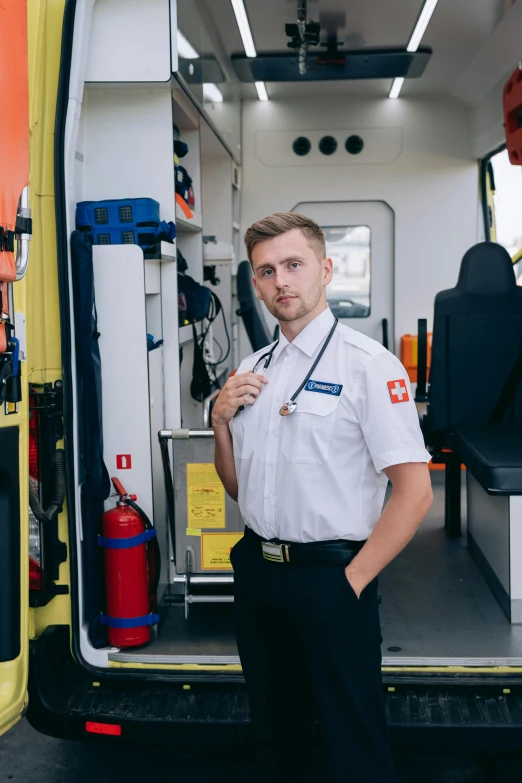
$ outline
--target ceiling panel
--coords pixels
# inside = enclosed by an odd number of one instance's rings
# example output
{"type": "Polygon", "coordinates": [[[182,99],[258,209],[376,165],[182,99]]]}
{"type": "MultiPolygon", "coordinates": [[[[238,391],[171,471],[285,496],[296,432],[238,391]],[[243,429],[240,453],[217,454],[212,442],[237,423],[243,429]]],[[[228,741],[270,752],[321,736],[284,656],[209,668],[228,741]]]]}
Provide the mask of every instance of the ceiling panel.
{"type": "MultiPolygon", "coordinates": [[[[500,21],[507,4],[504,0],[440,0],[421,44],[432,47],[433,55],[422,77],[408,80],[403,89],[403,95],[435,94],[449,94],[452,86],[484,45],[493,30],[500,21]]],[[[321,22],[322,27],[334,24],[347,48],[387,46],[406,46],[422,5],[421,0],[308,0],[308,18],[321,22]]],[[[297,0],[246,0],[246,6],[257,51],[280,51],[286,49],[285,23],[295,21],[297,0]]],[[[386,95],[391,83],[386,80],[356,82],[266,85],[271,97],[283,97],[293,95],[333,94],[353,94],[386,95]]],[[[230,0],[199,0],[206,8],[228,55],[243,50],[242,44],[230,0]]],[[[252,88],[244,85],[245,95],[250,95],[252,88]]]]}

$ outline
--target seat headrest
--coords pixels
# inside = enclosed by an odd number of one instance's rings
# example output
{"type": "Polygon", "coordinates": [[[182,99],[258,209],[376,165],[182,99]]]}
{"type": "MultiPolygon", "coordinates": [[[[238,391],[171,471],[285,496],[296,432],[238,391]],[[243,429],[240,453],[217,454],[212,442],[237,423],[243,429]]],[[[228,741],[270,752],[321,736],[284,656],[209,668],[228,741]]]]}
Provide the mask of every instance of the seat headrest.
{"type": "Polygon", "coordinates": [[[465,254],[462,261],[458,280],[456,288],[472,294],[497,294],[509,292],[516,288],[516,281],[511,258],[505,248],[494,242],[481,242],[469,249],[465,254]]]}
{"type": "Polygon", "coordinates": [[[272,339],[262,311],[261,305],[252,282],[252,268],[249,260],[244,260],[238,265],[237,274],[237,293],[240,307],[238,313],[242,318],[244,326],[254,352],[258,351],[271,343],[272,339]]]}

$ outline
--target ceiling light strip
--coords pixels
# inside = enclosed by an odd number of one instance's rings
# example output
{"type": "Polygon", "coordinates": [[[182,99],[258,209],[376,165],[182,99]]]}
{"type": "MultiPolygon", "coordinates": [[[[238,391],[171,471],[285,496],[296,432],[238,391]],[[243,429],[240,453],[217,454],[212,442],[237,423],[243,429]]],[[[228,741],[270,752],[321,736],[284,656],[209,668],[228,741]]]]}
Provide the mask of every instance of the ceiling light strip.
{"type": "Polygon", "coordinates": [[[407,52],[415,52],[418,48],[434,11],[439,0],[426,0],[423,7],[407,47],[407,52]]]}
{"type": "MultiPolygon", "coordinates": [[[[407,47],[407,52],[416,52],[439,0],[425,0],[424,4],[421,11],[407,47]]],[[[396,99],[399,95],[404,82],[404,77],[398,77],[394,79],[388,98],[396,99]]]]}
{"type": "Polygon", "coordinates": [[[269,100],[268,96],[264,82],[260,81],[259,82],[255,82],[255,85],[257,92],[259,100],[263,101],[267,101],[269,100]]]}
{"type": "Polygon", "coordinates": [[[388,97],[392,99],[398,98],[401,89],[404,82],[404,77],[398,77],[393,80],[391,89],[388,97]]]}
{"type": "Polygon", "coordinates": [[[246,55],[249,57],[256,57],[256,51],[251,31],[246,12],[243,0],[231,0],[236,19],[241,36],[246,55]]]}

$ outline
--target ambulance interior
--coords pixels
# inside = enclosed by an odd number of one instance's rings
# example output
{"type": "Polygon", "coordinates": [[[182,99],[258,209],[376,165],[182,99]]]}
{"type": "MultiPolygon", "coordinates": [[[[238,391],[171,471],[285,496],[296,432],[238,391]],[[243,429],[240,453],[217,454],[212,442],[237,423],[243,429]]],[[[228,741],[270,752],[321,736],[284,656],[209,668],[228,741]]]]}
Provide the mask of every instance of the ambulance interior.
{"type": "MultiPolygon", "coordinates": [[[[77,0],[70,30],[70,72],[64,86],[61,172],[67,250],[61,273],[68,289],[69,413],[75,448],[71,515],[76,535],[74,565],[79,649],[85,662],[98,667],[192,667],[191,671],[240,671],[233,629],[233,574],[226,555],[243,528],[237,505],[221,491],[213,473],[212,403],[222,383],[244,357],[272,341],[276,322],[253,296],[242,236],[250,223],[273,212],[294,210],[309,215],[324,227],[335,270],[328,303],[343,322],[385,344],[405,362],[418,398],[419,416],[426,415],[422,354],[439,367],[437,398],[450,408],[454,393],[470,425],[484,425],[517,360],[522,340],[519,276],[522,245],[522,169],[507,157],[503,107],[504,87],[513,73],[512,93],[521,96],[522,2],[499,0],[438,0],[421,41],[410,42],[424,4],[421,0],[330,0],[246,2],[241,32],[231,0],[77,0]],[[89,495],[88,461],[97,448],[110,476],[118,478],[155,526],[161,557],[155,624],[149,644],[121,648],[110,644],[98,616],[105,611],[103,549],[96,544],[101,511],[115,508],[116,497],[89,495]],[[79,329],[79,302],[89,295],[75,277],[77,229],[93,231],[92,265],[100,360],[99,397],[88,392],[79,329]],[[193,305],[187,275],[216,294],[210,319],[184,322],[193,305]],[[157,234],[157,218],[124,218],[129,199],[153,199],[168,233],[157,234]],[[291,48],[303,8],[310,42],[299,67],[299,48],[291,48]],[[111,224],[99,201],[121,200],[118,226],[111,224]],[[416,352],[419,319],[426,319],[429,341],[416,352]],[[90,424],[99,414],[103,441],[90,442],[90,424]],[[474,250],[455,290],[465,253],[486,240],[498,242],[474,250]],[[434,315],[435,296],[450,288],[458,292],[439,301],[440,325],[434,315]],[[128,220],[139,239],[117,239],[128,220]],[[78,203],[95,202],[82,223],[78,203]]],[[[515,388],[502,434],[461,434],[462,453],[441,437],[428,444],[440,457],[431,468],[435,502],[414,540],[380,577],[383,665],[391,667],[486,667],[522,664],[522,433],[515,414],[520,395],[515,388]]],[[[522,126],[522,97],[514,125],[522,126]]]]}

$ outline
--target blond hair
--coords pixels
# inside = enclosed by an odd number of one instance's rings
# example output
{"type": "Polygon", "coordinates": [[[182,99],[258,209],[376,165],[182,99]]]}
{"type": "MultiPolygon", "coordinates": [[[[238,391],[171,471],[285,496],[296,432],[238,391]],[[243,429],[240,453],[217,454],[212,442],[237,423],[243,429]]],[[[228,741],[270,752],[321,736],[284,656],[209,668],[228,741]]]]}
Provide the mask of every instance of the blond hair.
{"type": "Polygon", "coordinates": [[[301,214],[292,212],[284,212],[271,215],[260,220],[251,225],[247,230],[244,237],[248,258],[252,265],[252,251],[258,243],[274,238],[295,229],[300,229],[304,235],[310,247],[314,252],[319,260],[325,259],[326,253],[325,235],[320,226],[311,219],[301,214]]]}

